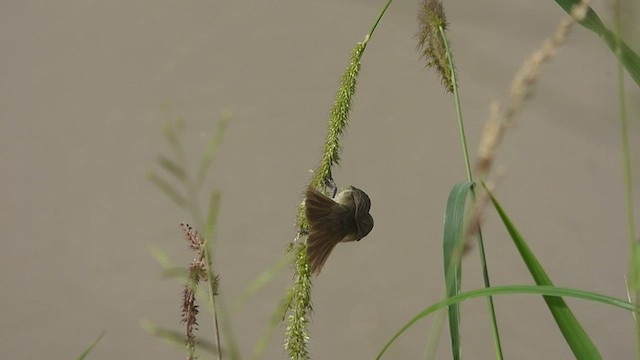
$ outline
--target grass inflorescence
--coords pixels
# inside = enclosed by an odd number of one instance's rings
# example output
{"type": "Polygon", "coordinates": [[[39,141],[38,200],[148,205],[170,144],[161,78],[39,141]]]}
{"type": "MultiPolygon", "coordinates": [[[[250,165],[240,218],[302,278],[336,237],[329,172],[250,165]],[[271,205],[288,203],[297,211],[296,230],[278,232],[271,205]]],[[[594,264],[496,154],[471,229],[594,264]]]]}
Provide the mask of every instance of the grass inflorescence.
{"type": "MultiPolygon", "coordinates": [[[[366,41],[357,44],[353,50],[350,58],[350,62],[342,78],[330,115],[322,159],[319,165],[314,171],[310,186],[326,190],[326,184],[332,181],[332,167],[340,162],[341,138],[346,129],[353,99],[355,93],[357,77],[360,70],[360,59],[365,48],[366,41]]],[[[312,309],[311,298],[311,273],[307,256],[307,245],[302,242],[290,245],[290,251],[295,251],[294,272],[294,282],[292,292],[292,297],[289,307],[288,323],[285,336],[285,348],[289,353],[291,359],[301,360],[310,359],[307,344],[310,338],[307,327],[312,309]]],[[[302,203],[299,208],[297,217],[298,239],[302,238],[308,234],[309,226],[304,211],[304,204],[302,203]]]]}
{"type": "MultiPolygon", "coordinates": [[[[325,192],[328,184],[333,182],[332,167],[340,163],[341,140],[348,125],[349,116],[356,88],[357,80],[361,67],[361,58],[373,33],[392,1],[389,0],[383,8],[363,42],[358,42],[351,52],[350,60],[346,70],[342,75],[339,87],[330,113],[326,138],[322,157],[319,165],[315,168],[310,185],[325,192]]],[[[311,273],[308,261],[306,243],[296,242],[289,247],[290,251],[295,251],[294,274],[294,284],[290,292],[290,298],[286,306],[289,313],[284,345],[292,360],[305,360],[310,358],[307,346],[310,337],[307,327],[312,309],[311,298],[311,273]]],[[[309,234],[309,225],[305,216],[304,201],[299,206],[297,217],[297,225],[298,233],[295,239],[301,239],[309,234]]]]}
{"type": "Polygon", "coordinates": [[[419,26],[418,37],[418,49],[427,62],[427,67],[434,68],[441,78],[443,84],[448,92],[454,92],[454,80],[455,68],[451,60],[451,53],[447,54],[447,48],[446,39],[442,36],[447,29],[448,24],[442,2],[438,0],[423,0],[418,11],[418,22],[419,26]]]}
{"type": "Polygon", "coordinates": [[[204,280],[205,281],[212,277],[211,281],[213,288],[213,296],[217,295],[219,278],[209,273],[205,255],[205,244],[204,240],[195,229],[185,223],[180,223],[191,249],[196,255],[188,268],[188,280],[184,287],[183,291],[181,312],[182,314],[182,321],[186,327],[186,344],[188,355],[188,360],[193,360],[195,357],[196,344],[194,332],[198,328],[197,316],[199,312],[199,306],[196,301],[196,295],[199,283],[204,280]]]}

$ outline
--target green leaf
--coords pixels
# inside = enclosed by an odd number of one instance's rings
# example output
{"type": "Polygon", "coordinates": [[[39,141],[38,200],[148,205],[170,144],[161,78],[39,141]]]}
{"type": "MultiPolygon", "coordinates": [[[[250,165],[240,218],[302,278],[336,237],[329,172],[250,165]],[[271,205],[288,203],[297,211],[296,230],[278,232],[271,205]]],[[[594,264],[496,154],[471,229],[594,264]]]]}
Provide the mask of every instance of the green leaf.
{"type": "MultiPolygon", "coordinates": [[[[619,59],[622,64],[626,69],[637,85],[640,85],[640,57],[621,39],[613,32],[604,26],[603,22],[592,8],[589,8],[584,19],[578,23],[597,34],[602,38],[610,49],[619,59]],[[620,45],[620,55],[618,56],[618,42],[620,45]]],[[[572,7],[579,4],[580,0],[555,0],[557,4],[565,10],[570,15],[572,7]]]]}
{"type": "MultiPolygon", "coordinates": [[[[445,281],[447,294],[448,298],[459,294],[461,289],[461,257],[464,249],[465,213],[468,195],[474,184],[468,182],[454,185],[448,197],[447,205],[444,222],[443,250],[445,281]]],[[[461,349],[459,325],[460,323],[460,310],[458,304],[454,304],[448,308],[450,333],[453,358],[457,360],[461,358],[461,349]]]]}
{"type": "MultiPolygon", "coordinates": [[[[553,297],[545,296],[544,300],[553,316],[567,343],[570,347],[577,359],[600,359],[602,358],[597,348],[582,327],[564,300],[560,297],[553,297]]],[[[529,270],[537,285],[553,286],[553,283],[517,229],[493,195],[487,190],[492,202],[516,246],[522,258],[529,270]]]]}
{"type": "Polygon", "coordinates": [[[538,294],[547,297],[571,297],[601,303],[612,306],[631,311],[638,311],[633,304],[623,300],[600,294],[576,289],[548,286],[511,285],[512,286],[498,286],[479,289],[461,293],[457,295],[434,304],[419,313],[404,325],[400,329],[381,350],[376,359],[381,359],[382,356],[396,339],[417,322],[428,315],[444,308],[474,298],[512,294],[538,294]]]}
{"type": "Polygon", "coordinates": [[[77,359],[80,360],[84,360],[93,349],[105,334],[107,330],[103,330],[96,340],[93,341],[77,359]]]}

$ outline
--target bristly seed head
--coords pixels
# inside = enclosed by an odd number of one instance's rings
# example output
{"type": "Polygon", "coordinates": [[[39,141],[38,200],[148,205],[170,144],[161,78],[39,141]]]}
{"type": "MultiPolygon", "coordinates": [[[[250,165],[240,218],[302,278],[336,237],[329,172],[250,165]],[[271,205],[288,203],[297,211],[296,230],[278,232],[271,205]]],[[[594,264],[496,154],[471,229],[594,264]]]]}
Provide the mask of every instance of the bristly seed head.
{"type": "Polygon", "coordinates": [[[446,87],[447,91],[453,92],[453,81],[448,59],[444,40],[442,36],[448,25],[441,0],[422,0],[418,14],[419,31],[418,34],[418,49],[427,61],[427,67],[435,68],[441,77],[443,83],[446,87]]]}
{"type": "Polygon", "coordinates": [[[196,301],[196,294],[198,286],[201,281],[210,281],[212,294],[214,296],[218,294],[219,277],[215,275],[210,279],[211,273],[207,270],[204,239],[199,235],[198,231],[188,224],[182,222],[180,225],[183,231],[191,249],[196,253],[196,257],[192,261],[188,269],[188,279],[184,286],[183,291],[181,310],[181,315],[182,321],[186,326],[186,339],[185,343],[189,360],[195,359],[196,341],[194,331],[198,329],[197,315],[199,314],[199,307],[196,301]]]}
{"type": "Polygon", "coordinates": [[[203,241],[199,234],[197,230],[193,229],[193,227],[188,224],[183,222],[180,225],[183,230],[185,234],[186,239],[189,243],[191,249],[195,251],[199,254],[202,252],[202,245],[203,241]]]}

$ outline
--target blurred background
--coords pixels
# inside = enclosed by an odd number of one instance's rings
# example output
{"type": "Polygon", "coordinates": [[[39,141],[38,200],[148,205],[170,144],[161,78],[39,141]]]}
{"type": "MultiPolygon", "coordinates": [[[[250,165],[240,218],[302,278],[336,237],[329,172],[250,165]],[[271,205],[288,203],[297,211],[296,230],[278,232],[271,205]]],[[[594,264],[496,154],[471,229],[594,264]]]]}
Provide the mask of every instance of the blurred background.
{"type": "MultiPolygon", "coordinates": [[[[161,278],[161,269],[148,250],[158,246],[186,267],[192,257],[178,224],[190,218],[144,177],[160,154],[172,154],[162,135],[162,125],[181,117],[186,123],[184,138],[190,166],[196,166],[224,109],[234,114],[204,189],[222,191],[215,261],[225,301],[230,305],[263,270],[277,262],[295,235],[295,212],[313,168],[320,160],[328,113],[352,47],[366,35],[385,1],[75,1],[4,1],[0,6],[0,175],[0,219],[1,349],[3,358],[75,359],[104,329],[107,333],[89,357],[93,359],[183,359],[183,352],[146,333],[139,324],[143,318],[180,331],[180,282],[161,278]]],[[[356,185],[370,194],[375,227],[363,242],[339,245],[314,283],[310,350],[314,359],[372,359],[403,323],[443,296],[442,232],[445,204],[451,186],[466,179],[452,99],[416,52],[416,1],[394,1],[366,49],[340,167],[333,173],[338,186],[356,185]]],[[[624,298],[628,256],[620,145],[615,59],[604,43],[586,29],[576,26],[558,56],[546,67],[531,100],[507,136],[496,163],[505,173],[495,192],[556,284],[624,298]]],[[[502,99],[518,66],[554,29],[565,14],[553,1],[521,2],[499,0],[488,2],[445,2],[472,158],[492,99],[502,99]]],[[[573,357],[541,298],[532,295],[495,298],[505,357],[512,359],[564,359],[573,357]]],[[[604,305],[567,300],[606,359],[632,358],[636,352],[631,314],[604,305]]],[[[248,357],[293,276],[288,268],[230,318],[244,359],[248,357]]],[[[490,210],[484,230],[490,274],[494,285],[533,283],[504,229],[490,210]]],[[[494,359],[486,302],[480,299],[462,305],[463,352],[473,359],[494,359]]],[[[432,320],[431,316],[402,336],[387,353],[386,359],[422,359],[432,320]]],[[[627,77],[634,166],[639,158],[638,87],[627,77]]],[[[625,1],[625,38],[636,51],[640,48],[638,2],[625,1]]],[[[463,290],[482,287],[477,248],[464,259],[463,290]]],[[[286,359],[282,344],[283,325],[269,345],[264,359],[286,359]]],[[[594,7],[610,27],[610,2],[599,1],[594,7]]],[[[438,358],[451,358],[447,335],[441,338],[438,358]]],[[[200,335],[210,336],[209,319],[202,313],[200,335]]]]}

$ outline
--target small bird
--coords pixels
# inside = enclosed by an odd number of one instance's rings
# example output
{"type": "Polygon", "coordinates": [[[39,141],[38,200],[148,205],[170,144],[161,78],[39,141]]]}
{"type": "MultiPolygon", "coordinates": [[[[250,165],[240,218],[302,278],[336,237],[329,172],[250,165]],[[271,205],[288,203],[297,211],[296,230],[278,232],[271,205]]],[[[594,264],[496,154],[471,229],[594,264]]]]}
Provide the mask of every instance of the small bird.
{"type": "Polygon", "coordinates": [[[353,186],[342,191],[333,199],[323,194],[310,185],[306,192],[305,207],[305,212],[310,228],[310,233],[307,240],[307,255],[312,274],[318,275],[334,247],[340,242],[359,241],[372,230],[374,223],[373,219],[369,212],[371,203],[368,195],[363,191],[353,186]]]}

